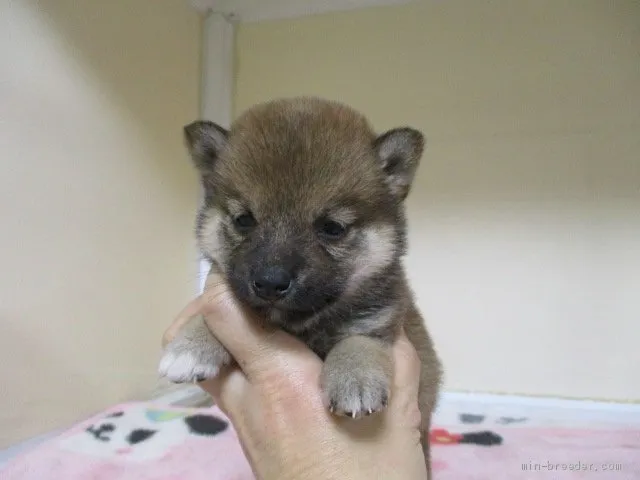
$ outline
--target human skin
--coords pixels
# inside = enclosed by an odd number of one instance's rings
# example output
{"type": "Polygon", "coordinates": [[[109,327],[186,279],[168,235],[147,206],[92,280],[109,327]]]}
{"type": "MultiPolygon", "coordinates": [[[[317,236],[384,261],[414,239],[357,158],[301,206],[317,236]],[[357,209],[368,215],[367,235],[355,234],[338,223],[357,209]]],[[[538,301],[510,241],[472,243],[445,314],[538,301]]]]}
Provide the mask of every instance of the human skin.
{"type": "Polygon", "coordinates": [[[270,329],[237,303],[227,285],[218,276],[210,275],[204,294],[190,302],[165,333],[162,344],[168,343],[180,328],[196,315],[203,315],[211,331],[233,356],[235,363],[223,368],[217,377],[198,384],[209,393],[234,425],[246,456],[257,478],[263,480],[316,480],[427,479],[425,460],[420,440],[420,412],[418,406],[420,362],[416,352],[403,331],[399,332],[393,346],[394,375],[388,407],[382,412],[357,420],[332,415],[324,404],[320,387],[322,361],[303,343],[283,331],[270,329]]]}

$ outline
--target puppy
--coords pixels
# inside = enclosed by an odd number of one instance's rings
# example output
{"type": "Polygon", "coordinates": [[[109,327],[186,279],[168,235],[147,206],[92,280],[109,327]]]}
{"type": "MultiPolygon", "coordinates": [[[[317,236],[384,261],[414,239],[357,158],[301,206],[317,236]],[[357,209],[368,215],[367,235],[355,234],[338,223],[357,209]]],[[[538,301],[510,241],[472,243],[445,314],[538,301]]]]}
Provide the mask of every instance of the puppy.
{"type": "MultiPolygon", "coordinates": [[[[202,254],[226,279],[238,300],[258,313],[266,321],[304,340],[324,361],[321,385],[327,406],[333,413],[358,418],[384,409],[388,401],[393,369],[390,347],[398,326],[402,325],[421,358],[420,403],[425,454],[429,464],[428,432],[441,378],[441,365],[409,288],[401,261],[406,251],[406,226],[404,204],[423,152],[423,134],[411,128],[397,128],[377,136],[363,116],[345,105],[316,98],[293,98],[268,102],[249,109],[227,130],[209,121],[195,121],[183,129],[189,152],[201,176],[205,197],[197,217],[196,235],[202,254]]],[[[208,330],[201,317],[189,323],[165,349],[159,372],[174,382],[192,382],[215,376],[220,367],[233,359],[208,330]]]]}

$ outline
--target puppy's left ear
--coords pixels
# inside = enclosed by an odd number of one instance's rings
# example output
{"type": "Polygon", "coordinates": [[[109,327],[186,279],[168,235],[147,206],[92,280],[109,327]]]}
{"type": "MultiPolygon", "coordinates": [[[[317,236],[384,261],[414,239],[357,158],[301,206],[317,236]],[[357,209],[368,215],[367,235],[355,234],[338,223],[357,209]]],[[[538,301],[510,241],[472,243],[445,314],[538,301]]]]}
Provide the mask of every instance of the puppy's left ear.
{"type": "Polygon", "coordinates": [[[382,169],[387,176],[387,182],[393,194],[403,201],[407,197],[421,158],[425,144],[424,136],[420,131],[407,127],[390,130],[377,137],[374,143],[374,148],[381,164],[382,169]]]}

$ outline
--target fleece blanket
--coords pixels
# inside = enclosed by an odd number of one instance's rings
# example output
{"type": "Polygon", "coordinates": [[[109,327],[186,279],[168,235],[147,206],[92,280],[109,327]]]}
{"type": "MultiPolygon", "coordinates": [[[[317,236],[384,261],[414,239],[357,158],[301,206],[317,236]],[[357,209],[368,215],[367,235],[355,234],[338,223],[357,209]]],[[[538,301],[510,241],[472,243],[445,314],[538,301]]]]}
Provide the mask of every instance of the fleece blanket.
{"type": "MultiPolygon", "coordinates": [[[[253,480],[252,472],[243,454],[235,432],[224,414],[216,407],[196,409],[175,408],[149,403],[130,403],[116,406],[75,426],[63,434],[8,462],[0,471],[1,480],[253,480]]],[[[473,412],[449,412],[439,418],[448,424],[440,424],[431,431],[434,476],[436,480],[502,480],[547,479],[559,480],[580,479],[640,479],[640,429],[619,425],[599,425],[595,428],[571,428],[558,425],[546,427],[521,416],[490,416],[473,412]]]]}

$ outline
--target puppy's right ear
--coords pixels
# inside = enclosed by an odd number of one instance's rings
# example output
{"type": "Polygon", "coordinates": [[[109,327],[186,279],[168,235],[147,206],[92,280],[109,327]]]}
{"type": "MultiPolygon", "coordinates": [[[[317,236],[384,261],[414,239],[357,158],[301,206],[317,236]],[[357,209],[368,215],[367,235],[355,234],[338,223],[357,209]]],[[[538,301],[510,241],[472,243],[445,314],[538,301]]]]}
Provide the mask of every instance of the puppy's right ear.
{"type": "Polygon", "coordinates": [[[187,147],[194,163],[202,175],[205,175],[211,171],[215,162],[226,145],[228,140],[228,131],[222,127],[213,122],[207,121],[195,121],[184,127],[184,136],[187,147]]]}

